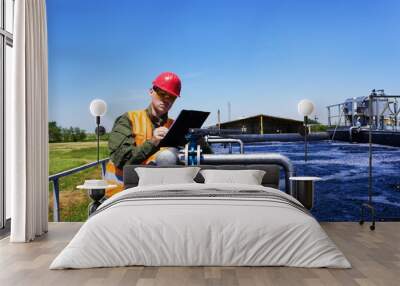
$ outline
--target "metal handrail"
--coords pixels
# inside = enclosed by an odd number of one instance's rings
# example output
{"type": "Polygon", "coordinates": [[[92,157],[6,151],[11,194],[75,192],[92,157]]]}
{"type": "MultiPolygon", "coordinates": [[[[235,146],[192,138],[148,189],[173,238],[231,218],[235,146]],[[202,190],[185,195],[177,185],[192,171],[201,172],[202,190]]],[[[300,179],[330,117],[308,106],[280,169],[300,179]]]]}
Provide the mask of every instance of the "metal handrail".
{"type": "Polygon", "coordinates": [[[101,164],[102,168],[102,174],[104,177],[106,168],[106,164],[110,159],[111,158],[107,158],[105,159],[104,159],[87,164],[71,169],[49,176],[49,182],[52,181],[53,183],[53,221],[55,222],[59,222],[60,220],[59,198],[59,178],[67,176],[81,171],[98,165],[99,164],[101,164]]]}
{"type": "Polygon", "coordinates": [[[343,111],[343,109],[339,115],[339,121],[337,125],[336,125],[332,136],[331,141],[333,141],[338,127],[340,125],[343,111]]]}
{"type": "Polygon", "coordinates": [[[244,145],[242,140],[238,139],[228,138],[224,138],[218,137],[218,138],[206,136],[205,139],[206,142],[212,144],[217,143],[226,144],[226,143],[230,145],[230,153],[232,153],[232,143],[234,144],[238,144],[239,146],[239,148],[240,154],[244,154],[244,145]]]}
{"type": "MultiPolygon", "coordinates": [[[[295,176],[295,171],[294,166],[288,157],[278,153],[254,153],[252,154],[203,154],[201,164],[216,165],[222,164],[231,165],[268,164],[281,166],[284,170],[285,174],[285,192],[293,196],[294,195],[292,182],[289,179],[290,177],[295,176]]],[[[183,158],[180,158],[181,163],[183,158]]]]}

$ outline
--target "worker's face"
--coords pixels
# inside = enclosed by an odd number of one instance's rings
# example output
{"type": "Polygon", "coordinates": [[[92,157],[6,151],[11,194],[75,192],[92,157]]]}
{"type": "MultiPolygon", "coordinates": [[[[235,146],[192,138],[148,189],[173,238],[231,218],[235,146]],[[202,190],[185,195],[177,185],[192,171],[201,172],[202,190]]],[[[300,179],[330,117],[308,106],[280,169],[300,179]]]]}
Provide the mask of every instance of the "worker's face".
{"type": "Polygon", "coordinates": [[[150,95],[152,99],[152,104],[158,114],[162,115],[168,112],[172,106],[176,98],[176,97],[160,89],[151,89],[150,91],[150,95]]]}

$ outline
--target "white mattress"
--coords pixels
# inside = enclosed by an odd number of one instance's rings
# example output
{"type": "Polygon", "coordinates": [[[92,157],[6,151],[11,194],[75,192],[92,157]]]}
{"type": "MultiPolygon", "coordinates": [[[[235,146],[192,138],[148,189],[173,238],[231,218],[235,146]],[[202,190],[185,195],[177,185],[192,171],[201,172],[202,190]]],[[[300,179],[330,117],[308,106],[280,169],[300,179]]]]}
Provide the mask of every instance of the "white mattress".
{"type": "Polygon", "coordinates": [[[209,184],[180,184],[159,186],[137,187],[126,190],[112,197],[100,206],[98,213],[89,218],[72,240],[51,264],[50,269],[104,267],[136,265],[155,266],[278,266],[351,268],[350,264],[313,217],[292,204],[273,199],[228,196],[224,197],[197,197],[193,196],[128,199],[139,192],[175,190],[201,192],[216,191],[220,192],[246,190],[264,191],[278,198],[299,204],[295,199],[278,190],[255,185],[209,184]]]}

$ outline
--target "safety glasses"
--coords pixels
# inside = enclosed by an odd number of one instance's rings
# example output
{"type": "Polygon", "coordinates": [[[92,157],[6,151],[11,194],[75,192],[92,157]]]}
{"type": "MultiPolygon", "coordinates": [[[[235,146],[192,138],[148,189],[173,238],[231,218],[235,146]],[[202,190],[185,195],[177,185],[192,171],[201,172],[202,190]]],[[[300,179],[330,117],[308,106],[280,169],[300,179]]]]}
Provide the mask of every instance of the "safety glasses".
{"type": "Polygon", "coordinates": [[[159,99],[163,101],[167,101],[171,102],[175,100],[176,98],[175,96],[171,95],[168,93],[156,87],[153,88],[153,89],[159,99]]]}

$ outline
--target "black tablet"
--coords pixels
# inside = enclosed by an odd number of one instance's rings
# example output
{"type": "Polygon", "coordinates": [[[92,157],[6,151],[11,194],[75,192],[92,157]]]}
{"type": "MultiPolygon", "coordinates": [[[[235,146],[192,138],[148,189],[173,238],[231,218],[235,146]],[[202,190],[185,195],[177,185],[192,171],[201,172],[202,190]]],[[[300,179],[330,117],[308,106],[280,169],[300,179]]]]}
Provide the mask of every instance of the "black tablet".
{"type": "Polygon", "coordinates": [[[187,142],[185,136],[188,132],[190,128],[200,128],[203,124],[207,118],[209,116],[210,112],[199,111],[195,110],[182,110],[164,138],[160,142],[159,147],[173,147],[184,146],[187,142]]]}

